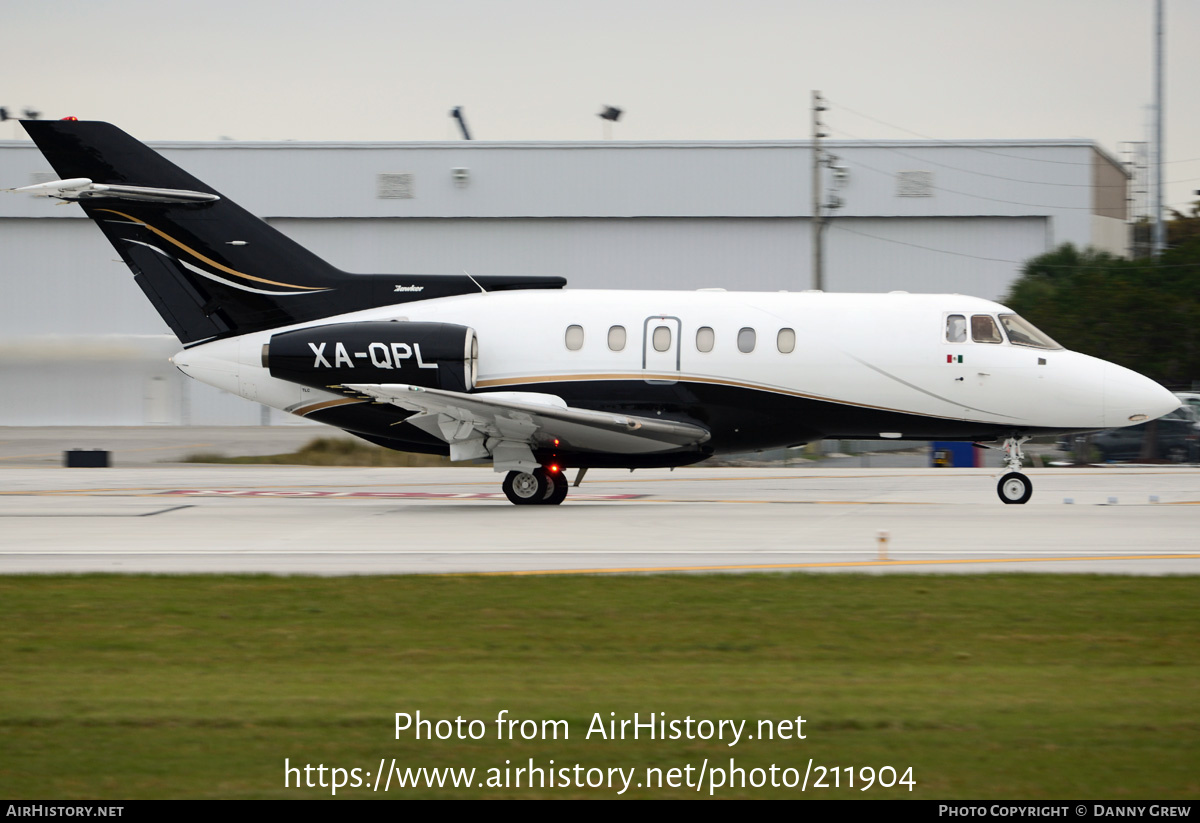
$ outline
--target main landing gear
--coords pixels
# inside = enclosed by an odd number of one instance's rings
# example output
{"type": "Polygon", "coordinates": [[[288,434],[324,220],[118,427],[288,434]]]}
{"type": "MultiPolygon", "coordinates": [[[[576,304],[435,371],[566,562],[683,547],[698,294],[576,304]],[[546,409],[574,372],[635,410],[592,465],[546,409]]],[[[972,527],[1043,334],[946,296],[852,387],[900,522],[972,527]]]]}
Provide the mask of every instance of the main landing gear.
{"type": "Polygon", "coordinates": [[[514,471],[508,472],[503,483],[503,490],[508,499],[516,505],[529,505],[533,504],[556,505],[561,504],[568,494],[568,482],[558,467],[547,468],[543,467],[530,472],[514,471]]]}
{"type": "Polygon", "coordinates": [[[1006,439],[1003,447],[1006,454],[1005,464],[1008,471],[1000,478],[997,489],[1000,499],[1006,504],[1025,504],[1032,496],[1032,483],[1021,471],[1023,454],[1020,446],[1031,438],[1014,436],[1006,439]]]}

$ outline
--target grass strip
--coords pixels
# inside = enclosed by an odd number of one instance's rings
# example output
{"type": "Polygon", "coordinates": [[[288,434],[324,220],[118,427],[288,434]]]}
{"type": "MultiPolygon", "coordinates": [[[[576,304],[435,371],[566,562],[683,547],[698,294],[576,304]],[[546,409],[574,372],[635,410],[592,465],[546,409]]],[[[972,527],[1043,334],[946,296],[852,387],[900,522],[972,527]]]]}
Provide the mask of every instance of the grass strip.
{"type": "MultiPolygon", "coordinates": [[[[475,767],[478,782],[496,767],[507,787],[391,789],[389,797],[616,797],[613,788],[512,787],[512,770],[520,766],[638,769],[718,766],[756,768],[855,767],[856,788],[840,787],[797,789],[767,785],[717,788],[717,797],[924,798],[1193,798],[1200,794],[1200,710],[1196,696],[1200,659],[1198,579],[1017,575],[962,576],[700,575],[559,578],[151,576],[0,576],[0,792],[6,798],[330,797],[330,788],[284,788],[284,763],[377,771],[381,757],[403,767],[475,767]],[[633,712],[666,720],[746,720],[745,733],[802,715],[804,740],[672,740],[584,738],[594,720],[633,719],[633,712]],[[487,731],[480,740],[395,738],[394,713],[419,711],[424,719],[481,719],[487,731]],[[497,740],[496,717],[566,721],[570,739],[497,740]],[[911,769],[917,787],[861,790],[860,767],[911,769]]],[[[635,786],[624,797],[707,797],[705,789],[635,786]]],[[[337,797],[384,796],[346,786],[337,797]]]]}
{"type": "Polygon", "coordinates": [[[465,462],[453,463],[445,456],[395,451],[354,439],[334,437],[322,437],[313,439],[295,452],[271,455],[255,455],[229,456],[215,452],[203,452],[191,454],[185,457],[182,462],[252,465],[362,466],[367,467],[440,467],[472,464],[465,462]]]}

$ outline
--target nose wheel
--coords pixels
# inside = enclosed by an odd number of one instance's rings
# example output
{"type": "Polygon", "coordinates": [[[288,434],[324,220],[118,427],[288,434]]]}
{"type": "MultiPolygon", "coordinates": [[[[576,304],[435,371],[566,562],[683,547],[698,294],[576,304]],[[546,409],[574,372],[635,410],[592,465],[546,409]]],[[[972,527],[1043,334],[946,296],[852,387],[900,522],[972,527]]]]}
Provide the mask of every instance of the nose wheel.
{"type": "Polygon", "coordinates": [[[540,467],[532,472],[509,471],[503,482],[502,487],[507,498],[515,505],[531,505],[535,504],[556,505],[561,504],[568,494],[568,482],[560,470],[552,472],[540,467]]]}
{"type": "Polygon", "coordinates": [[[1000,479],[997,489],[1000,499],[1007,504],[1025,504],[1032,496],[1032,484],[1028,477],[1018,472],[1009,472],[1000,479]]]}
{"type": "Polygon", "coordinates": [[[1023,456],[1021,445],[1031,438],[1014,436],[1006,439],[1003,448],[1006,454],[1006,467],[1010,470],[999,479],[997,489],[1000,499],[1006,504],[1025,504],[1032,496],[1032,482],[1020,471],[1022,464],[1023,456]]]}

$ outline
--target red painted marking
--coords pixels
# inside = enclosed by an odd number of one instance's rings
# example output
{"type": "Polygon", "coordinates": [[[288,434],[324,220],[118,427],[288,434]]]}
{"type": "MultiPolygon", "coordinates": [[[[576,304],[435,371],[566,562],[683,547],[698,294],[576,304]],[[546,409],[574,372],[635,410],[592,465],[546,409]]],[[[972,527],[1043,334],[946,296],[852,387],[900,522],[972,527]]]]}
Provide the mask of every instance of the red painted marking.
{"type": "MultiPolygon", "coordinates": [[[[209,489],[182,489],[158,492],[159,495],[236,497],[303,498],[362,498],[403,499],[506,499],[502,493],[486,492],[462,493],[448,492],[344,492],[309,490],[298,491],[286,490],[231,490],[209,489]]],[[[571,495],[571,499],[602,500],[616,500],[637,499],[647,496],[640,494],[627,494],[597,495],[579,494],[571,495]]]]}

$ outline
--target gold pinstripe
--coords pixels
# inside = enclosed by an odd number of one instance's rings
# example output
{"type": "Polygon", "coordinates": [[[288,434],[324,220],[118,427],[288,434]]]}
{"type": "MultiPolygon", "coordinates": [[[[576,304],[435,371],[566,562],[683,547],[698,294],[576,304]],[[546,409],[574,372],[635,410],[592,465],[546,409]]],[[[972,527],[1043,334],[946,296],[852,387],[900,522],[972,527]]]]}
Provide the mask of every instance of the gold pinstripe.
{"type": "Polygon", "coordinates": [[[185,251],[214,268],[226,273],[248,280],[265,284],[303,290],[324,290],[328,287],[309,287],[269,280],[240,272],[227,267],[205,256],[162,231],[133,216],[110,209],[97,209],[97,211],[111,213],[143,226],[173,245],[185,251]]]}
{"type": "Polygon", "coordinates": [[[329,400],[316,403],[294,409],[290,412],[299,416],[304,416],[323,409],[352,404],[360,404],[368,401],[357,398],[338,398],[340,399],[329,400]]]}

